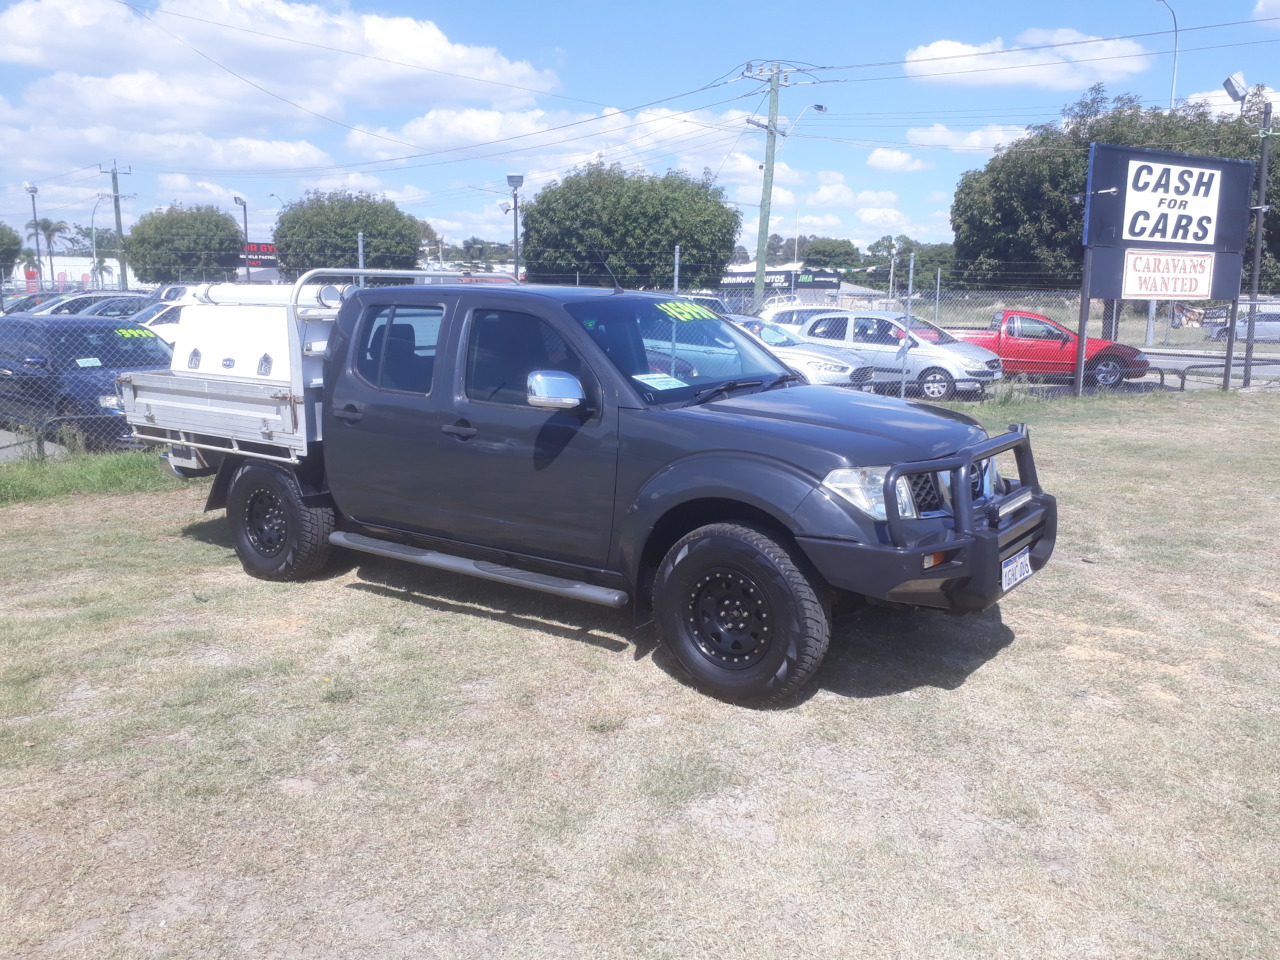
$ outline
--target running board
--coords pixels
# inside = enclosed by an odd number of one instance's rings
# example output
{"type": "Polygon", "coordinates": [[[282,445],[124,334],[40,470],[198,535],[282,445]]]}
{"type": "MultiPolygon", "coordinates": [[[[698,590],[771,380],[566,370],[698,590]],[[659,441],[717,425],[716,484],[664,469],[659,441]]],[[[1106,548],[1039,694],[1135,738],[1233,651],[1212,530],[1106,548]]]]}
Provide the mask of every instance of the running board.
{"type": "Polygon", "coordinates": [[[338,531],[331,534],[329,540],[334,545],[389,558],[402,560],[433,568],[527,588],[567,598],[580,600],[620,609],[629,602],[629,595],[624,591],[512,568],[485,561],[474,560],[378,539],[358,534],[338,531]]]}

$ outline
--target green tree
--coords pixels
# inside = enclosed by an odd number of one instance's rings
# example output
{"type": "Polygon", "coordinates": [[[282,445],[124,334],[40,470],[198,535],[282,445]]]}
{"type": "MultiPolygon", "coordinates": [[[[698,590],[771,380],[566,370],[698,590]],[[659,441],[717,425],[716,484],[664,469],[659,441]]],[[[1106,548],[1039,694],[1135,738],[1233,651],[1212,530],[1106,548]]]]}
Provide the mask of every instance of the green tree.
{"type": "Polygon", "coordinates": [[[806,269],[835,269],[846,270],[854,268],[861,264],[862,257],[860,252],[852,242],[846,239],[837,239],[816,237],[809,241],[803,249],[803,261],[806,269]]]}
{"type": "Polygon", "coordinates": [[[168,283],[186,281],[234,281],[242,258],[244,241],[239,224],[233,215],[211,205],[192,207],[173,207],[147,212],[133,225],[124,243],[128,261],[139,280],[150,283],[168,283]]]}
{"type": "MultiPolygon", "coordinates": [[[[961,177],[951,211],[956,256],[964,267],[964,280],[1015,287],[1054,287],[1078,281],[1082,261],[1083,203],[1090,142],[1143,147],[1210,156],[1254,160],[1259,156],[1258,131],[1264,99],[1262,87],[1250,92],[1242,117],[1225,117],[1215,114],[1206,103],[1187,103],[1170,112],[1154,107],[1143,109],[1135,96],[1125,93],[1109,99],[1100,83],[1063,110],[1061,122],[1031,126],[1026,135],[997,153],[981,170],[969,171],[961,177]]],[[[1267,213],[1267,238],[1263,278],[1271,283],[1280,278],[1275,255],[1280,252],[1280,212],[1267,213]]],[[[1273,167],[1267,190],[1271,196],[1280,184],[1280,171],[1273,167]]]]}
{"type": "Polygon", "coordinates": [[[611,285],[610,271],[624,287],[657,289],[670,288],[674,282],[674,247],[681,246],[680,282],[683,288],[717,287],[732,256],[742,216],[727,205],[709,170],[697,179],[677,170],[658,176],[597,163],[577,169],[559,182],[551,184],[522,206],[523,229],[522,254],[530,281],[611,285]]]}
{"type": "Polygon", "coordinates": [[[372,269],[411,269],[416,266],[425,234],[423,222],[399,210],[392,201],[363,192],[353,193],[343,188],[329,192],[308,191],[303,199],[286,204],[277,221],[274,236],[279,268],[284,276],[296,277],[307,270],[326,267],[359,267],[359,234],[364,234],[365,267],[372,269]]]}
{"type": "Polygon", "coordinates": [[[6,224],[0,222],[0,279],[9,278],[23,250],[22,239],[18,233],[6,224]]]}

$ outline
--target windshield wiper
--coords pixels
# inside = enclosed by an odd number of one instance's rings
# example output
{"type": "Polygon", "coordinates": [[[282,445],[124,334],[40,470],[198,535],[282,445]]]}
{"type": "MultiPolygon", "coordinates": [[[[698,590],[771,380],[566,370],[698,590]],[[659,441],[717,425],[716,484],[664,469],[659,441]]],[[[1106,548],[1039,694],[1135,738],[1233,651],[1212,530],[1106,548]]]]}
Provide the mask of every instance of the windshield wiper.
{"type": "Polygon", "coordinates": [[[771,382],[765,389],[770,390],[786,384],[795,382],[808,383],[807,379],[799,374],[793,372],[789,372],[781,375],[771,382]]]}
{"type": "Polygon", "coordinates": [[[739,389],[762,386],[764,381],[759,379],[747,380],[737,380],[731,379],[714,386],[705,387],[695,391],[693,398],[684,406],[691,406],[705,403],[739,389]]]}

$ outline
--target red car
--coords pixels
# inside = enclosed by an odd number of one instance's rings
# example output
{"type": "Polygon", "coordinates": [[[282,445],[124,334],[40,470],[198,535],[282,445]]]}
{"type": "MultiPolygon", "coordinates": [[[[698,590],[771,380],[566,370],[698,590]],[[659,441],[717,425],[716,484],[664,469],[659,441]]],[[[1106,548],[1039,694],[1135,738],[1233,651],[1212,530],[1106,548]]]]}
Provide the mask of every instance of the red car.
{"type": "MultiPolygon", "coordinates": [[[[1003,310],[997,313],[988,330],[948,330],[955,336],[993,351],[1001,358],[1005,375],[1060,378],[1075,375],[1078,338],[1075,332],[1044,316],[1023,311],[1003,310]]],[[[1139,379],[1147,374],[1150,364],[1145,355],[1135,347],[1091,336],[1085,343],[1086,380],[1099,387],[1115,387],[1125,379],[1139,379]]]]}

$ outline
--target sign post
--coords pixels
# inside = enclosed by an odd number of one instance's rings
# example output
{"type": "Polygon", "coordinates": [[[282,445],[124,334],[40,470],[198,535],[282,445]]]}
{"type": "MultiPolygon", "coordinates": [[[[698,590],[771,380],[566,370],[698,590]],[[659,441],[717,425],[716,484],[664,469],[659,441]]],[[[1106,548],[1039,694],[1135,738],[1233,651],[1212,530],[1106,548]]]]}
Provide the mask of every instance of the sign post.
{"type": "Polygon", "coordinates": [[[1254,168],[1253,162],[1092,143],[1085,200],[1084,244],[1085,255],[1074,393],[1082,393],[1090,299],[1202,300],[1207,299],[1238,301],[1249,220],[1249,204],[1254,168]]]}

